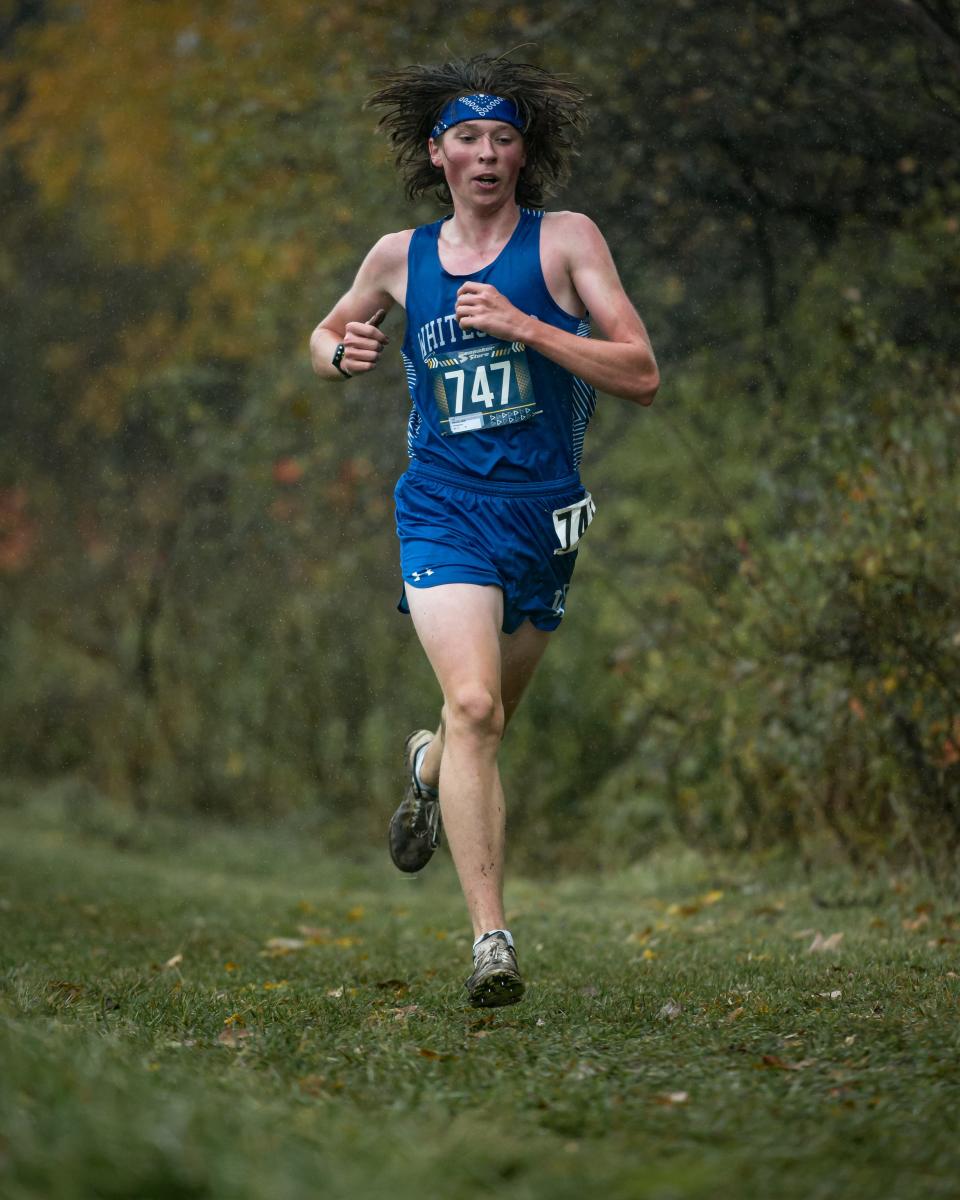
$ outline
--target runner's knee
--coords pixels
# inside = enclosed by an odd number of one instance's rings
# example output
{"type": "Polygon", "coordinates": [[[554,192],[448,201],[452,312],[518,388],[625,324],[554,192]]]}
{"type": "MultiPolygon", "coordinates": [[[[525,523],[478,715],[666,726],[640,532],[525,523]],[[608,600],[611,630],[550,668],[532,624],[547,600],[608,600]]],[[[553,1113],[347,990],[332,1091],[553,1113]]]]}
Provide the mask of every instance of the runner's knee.
{"type": "Polygon", "coordinates": [[[446,698],[444,708],[447,731],[501,738],[504,726],[504,711],[500,699],[488,688],[480,684],[468,683],[457,686],[446,698]]]}

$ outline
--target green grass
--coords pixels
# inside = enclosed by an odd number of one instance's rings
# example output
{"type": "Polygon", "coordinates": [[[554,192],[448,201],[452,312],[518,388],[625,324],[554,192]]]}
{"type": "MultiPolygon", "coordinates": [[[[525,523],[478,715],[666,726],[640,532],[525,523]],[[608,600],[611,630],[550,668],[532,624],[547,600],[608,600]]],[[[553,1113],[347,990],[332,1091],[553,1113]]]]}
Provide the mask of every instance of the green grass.
{"type": "Polygon", "coordinates": [[[85,1198],[475,1197],[705,1197],[953,1197],[960,1177],[957,915],[918,880],[856,880],[835,872],[810,883],[780,864],[701,860],[680,851],[612,876],[512,882],[507,898],[529,991],[523,1005],[488,1014],[464,1008],[459,990],[470,956],[461,900],[446,853],[418,880],[399,876],[382,855],[364,864],[333,859],[311,838],[177,826],[124,832],[91,822],[68,833],[51,815],[25,808],[0,815],[0,1197],[85,1198]],[[834,951],[809,952],[816,931],[844,936],[834,951]],[[275,937],[307,939],[301,949],[269,949],[275,937]]]}

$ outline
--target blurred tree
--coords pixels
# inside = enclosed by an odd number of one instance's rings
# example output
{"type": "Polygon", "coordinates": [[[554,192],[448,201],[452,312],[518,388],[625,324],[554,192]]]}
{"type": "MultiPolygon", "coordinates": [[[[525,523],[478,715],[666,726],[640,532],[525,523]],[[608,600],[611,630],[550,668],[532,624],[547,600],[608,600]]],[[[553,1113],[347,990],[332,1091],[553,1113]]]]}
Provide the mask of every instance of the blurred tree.
{"type": "MultiPolygon", "coordinates": [[[[926,383],[958,349],[958,10],[956,0],[880,0],[876,3],[650,0],[634,8],[498,0],[451,15],[435,0],[405,17],[385,0],[119,4],[106,0],[22,0],[0,6],[0,346],[6,383],[0,398],[0,648],[9,685],[0,701],[7,766],[44,773],[85,767],[113,795],[250,813],[316,805],[332,820],[340,801],[378,821],[372,799],[388,790],[397,716],[430,690],[421,664],[392,665],[410,630],[390,611],[396,580],[388,490],[402,463],[405,386],[396,361],[361,386],[318,391],[306,357],[306,338],[377,235],[435,214],[406,206],[362,100],[376,66],[502,48],[572,75],[592,93],[593,122],[573,182],[557,204],[589,210],[606,232],[668,370],[661,412],[601,404],[586,463],[608,486],[577,577],[585,617],[572,613],[545,672],[550,704],[533,697],[511,735],[511,763],[532,785],[516,821],[537,845],[557,810],[592,826],[591,845],[639,849],[671,822],[691,836],[761,839],[803,823],[802,782],[822,797],[833,784],[812,760],[837,710],[840,683],[800,733],[770,736],[771,694],[801,706],[812,674],[826,681],[825,649],[837,623],[784,630],[793,596],[819,581],[809,603],[851,611],[842,568],[881,534],[845,528],[844,554],[823,567],[836,473],[859,478],[855,452],[812,442],[809,423],[840,429],[870,402],[866,379],[888,379],[860,348],[864,321],[931,409],[944,395],[926,383]],[[769,691],[741,686],[740,662],[762,662],[769,691]],[[773,820],[765,794],[783,801],[773,820]]],[[[912,675],[911,694],[937,713],[884,762],[905,789],[907,751],[934,765],[952,752],[951,718],[932,675],[912,675]]],[[[895,593],[876,584],[856,620],[877,632],[886,678],[900,669],[885,620],[895,593]]],[[[889,474],[904,464],[865,423],[855,433],[889,474]]],[[[944,612],[934,604],[917,616],[916,636],[928,652],[944,612]]],[[[888,544],[899,547],[893,484],[882,489],[888,544]]],[[[911,460],[919,491],[943,506],[933,475],[911,460]]],[[[936,421],[916,436],[933,463],[936,421]]]]}

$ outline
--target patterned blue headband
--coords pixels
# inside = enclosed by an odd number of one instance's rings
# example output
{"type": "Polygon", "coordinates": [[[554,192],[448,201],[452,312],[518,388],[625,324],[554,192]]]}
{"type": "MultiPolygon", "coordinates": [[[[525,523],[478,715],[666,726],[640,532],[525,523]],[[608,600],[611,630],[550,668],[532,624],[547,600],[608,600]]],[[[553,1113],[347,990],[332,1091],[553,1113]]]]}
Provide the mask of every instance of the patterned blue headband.
{"type": "Polygon", "coordinates": [[[512,100],[498,96],[480,93],[456,98],[446,105],[432,131],[430,136],[436,138],[451,126],[467,121],[484,119],[500,121],[511,125],[523,132],[523,124],[517,106],[512,100]]]}

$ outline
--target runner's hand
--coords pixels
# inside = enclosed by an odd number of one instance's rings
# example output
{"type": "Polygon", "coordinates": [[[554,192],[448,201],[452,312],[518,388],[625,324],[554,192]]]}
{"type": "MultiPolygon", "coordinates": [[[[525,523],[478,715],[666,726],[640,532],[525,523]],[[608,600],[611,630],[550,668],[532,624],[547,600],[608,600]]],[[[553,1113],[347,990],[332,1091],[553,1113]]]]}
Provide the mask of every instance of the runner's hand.
{"type": "Polygon", "coordinates": [[[352,376],[373,370],[378,364],[380,355],[390,339],[378,329],[386,314],[385,310],[380,309],[366,322],[347,322],[343,342],[345,349],[341,364],[352,376]]]}
{"type": "Polygon", "coordinates": [[[457,293],[455,313],[457,319],[463,329],[480,331],[503,341],[523,340],[521,329],[527,321],[527,317],[492,285],[468,281],[460,287],[457,293]]]}

